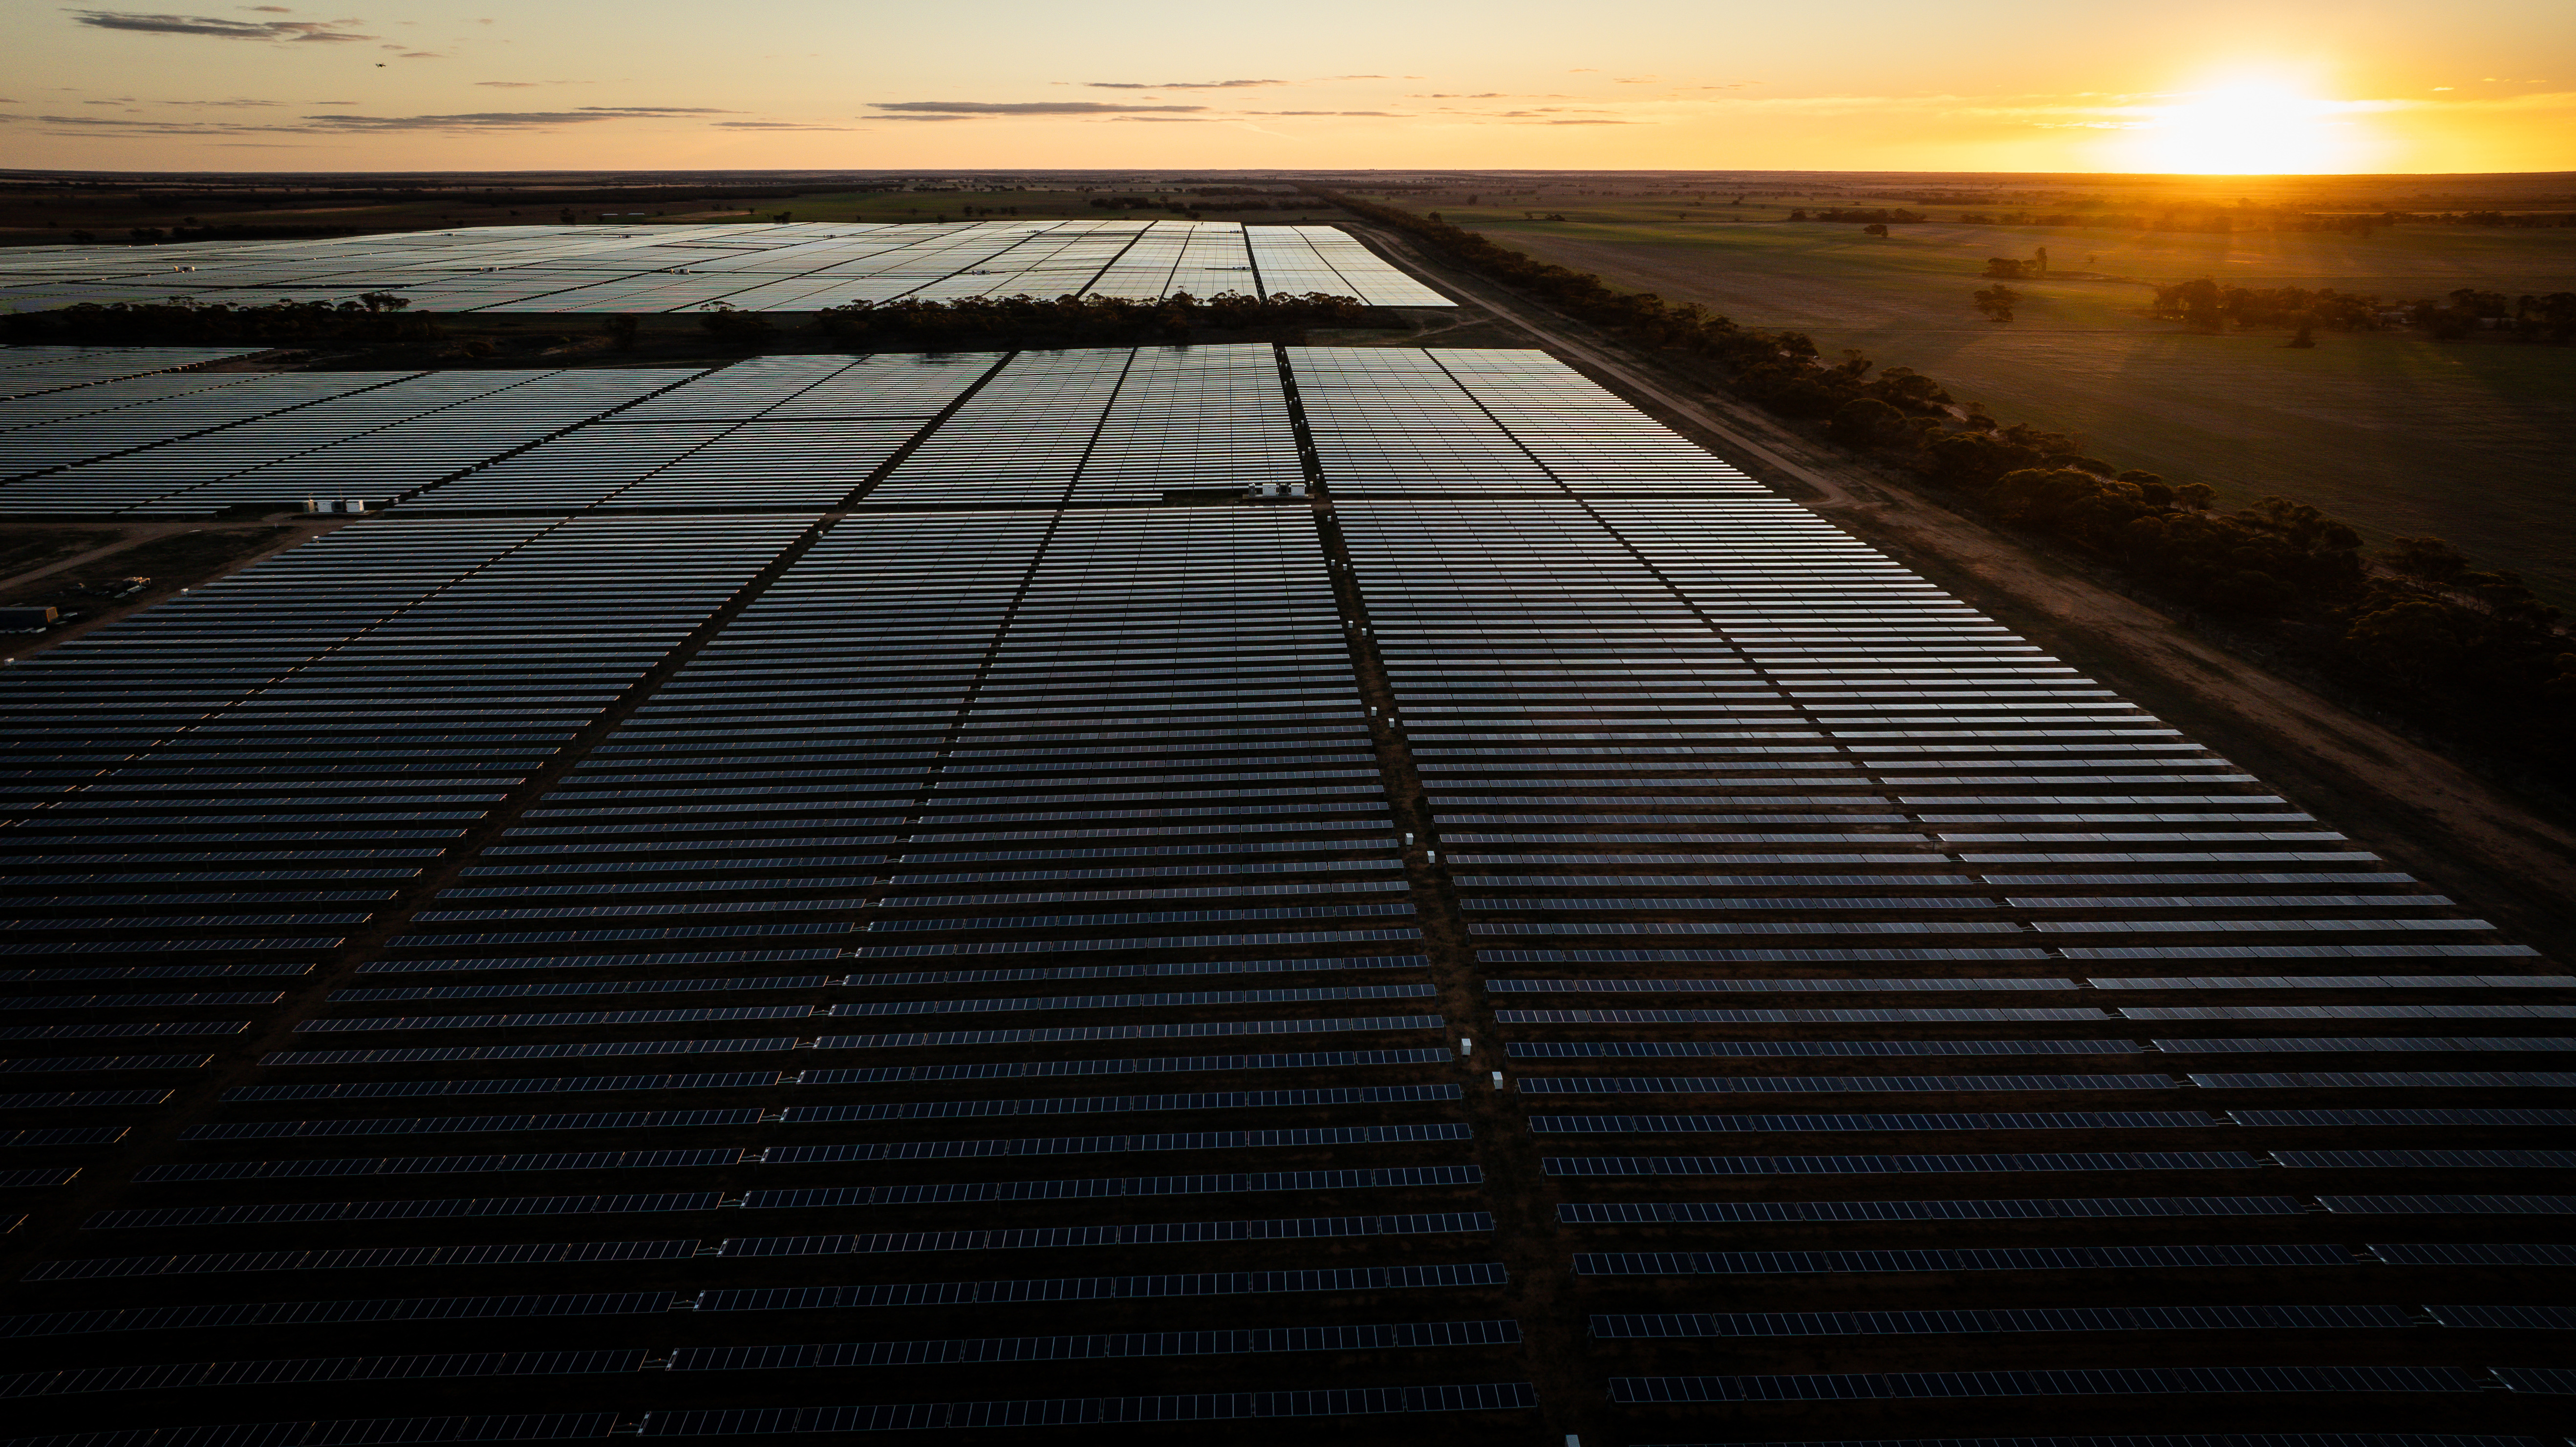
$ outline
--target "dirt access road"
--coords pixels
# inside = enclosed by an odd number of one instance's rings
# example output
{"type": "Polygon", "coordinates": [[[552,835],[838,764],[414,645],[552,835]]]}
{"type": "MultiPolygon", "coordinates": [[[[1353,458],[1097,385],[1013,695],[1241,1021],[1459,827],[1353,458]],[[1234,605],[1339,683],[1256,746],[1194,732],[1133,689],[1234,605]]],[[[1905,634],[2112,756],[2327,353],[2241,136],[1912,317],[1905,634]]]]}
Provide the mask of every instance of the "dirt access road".
{"type": "Polygon", "coordinates": [[[1386,256],[1542,346],[1633,403],[1788,494],[2224,754],[2365,845],[2445,890],[2519,940],[2563,960],[2576,959],[2576,830],[2415,742],[2196,634],[2173,616],[2122,594],[1809,441],[1749,406],[1676,376],[1653,359],[1553,309],[1440,263],[1398,232],[1347,222],[1386,256]]]}

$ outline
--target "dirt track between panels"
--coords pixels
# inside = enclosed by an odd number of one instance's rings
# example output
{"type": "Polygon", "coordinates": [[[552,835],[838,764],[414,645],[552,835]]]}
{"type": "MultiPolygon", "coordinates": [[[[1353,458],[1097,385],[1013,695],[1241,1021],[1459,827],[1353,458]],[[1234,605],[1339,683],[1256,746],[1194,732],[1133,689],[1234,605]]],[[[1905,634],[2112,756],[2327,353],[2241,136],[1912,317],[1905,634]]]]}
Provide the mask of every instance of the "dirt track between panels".
{"type": "Polygon", "coordinates": [[[1629,400],[2186,731],[2393,862],[2444,888],[2519,940],[2563,960],[2576,954],[2576,832],[2437,752],[2202,638],[2178,620],[1810,443],[1749,405],[1708,391],[1574,319],[1432,260],[1403,236],[1359,226],[1369,243],[1433,283],[1519,327],[1534,341],[1629,400]]]}

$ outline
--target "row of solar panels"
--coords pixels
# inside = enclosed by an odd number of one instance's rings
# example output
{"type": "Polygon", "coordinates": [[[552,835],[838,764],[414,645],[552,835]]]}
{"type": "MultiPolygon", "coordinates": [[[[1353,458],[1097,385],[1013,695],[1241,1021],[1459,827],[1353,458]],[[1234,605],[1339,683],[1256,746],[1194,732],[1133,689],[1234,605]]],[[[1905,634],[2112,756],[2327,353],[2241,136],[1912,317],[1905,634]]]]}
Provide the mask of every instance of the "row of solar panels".
{"type": "Polygon", "coordinates": [[[0,303],[24,312],[85,303],[192,301],[205,306],[343,300],[367,292],[396,292],[420,312],[581,313],[673,312],[719,302],[741,311],[802,311],[895,299],[1088,295],[1152,299],[1173,295],[1317,293],[1351,296],[1371,306],[1453,306],[1452,300],[1384,261],[1341,228],[1318,225],[1252,226],[1224,222],[1101,221],[664,226],[631,229],[492,227],[327,241],[207,242],[138,247],[63,246],[21,250],[0,263],[0,303]]]}
{"type": "MultiPolygon", "coordinates": [[[[760,358],[707,374],[678,371],[164,374],[0,402],[0,512],[201,514],[239,505],[350,497],[435,512],[823,508],[852,497],[968,389],[983,388],[869,496],[877,504],[1154,501],[1173,491],[1300,487],[1306,478],[1278,358],[1270,346],[1021,354],[1009,360],[974,354],[760,358]]],[[[1624,465],[1565,475],[1577,492],[1754,487],[1668,431],[1603,396],[1565,439],[1527,442],[1549,457],[1624,429],[1637,438],[1624,465]]],[[[1337,375],[1385,356],[1473,358],[1487,355],[1299,349],[1287,353],[1331,479],[1357,497],[1371,493],[1373,472],[1333,443],[1337,375]]],[[[1407,427],[1410,410],[1360,407],[1349,426],[1407,427]]],[[[1456,392],[1459,379],[1424,361],[1419,383],[1456,392]]],[[[1523,448],[1481,409],[1469,415],[1505,448],[1523,448]]],[[[1567,369],[1544,364],[1551,386],[1586,386],[1567,369]]],[[[1450,368],[1489,381],[1469,359],[1450,368]]]]}

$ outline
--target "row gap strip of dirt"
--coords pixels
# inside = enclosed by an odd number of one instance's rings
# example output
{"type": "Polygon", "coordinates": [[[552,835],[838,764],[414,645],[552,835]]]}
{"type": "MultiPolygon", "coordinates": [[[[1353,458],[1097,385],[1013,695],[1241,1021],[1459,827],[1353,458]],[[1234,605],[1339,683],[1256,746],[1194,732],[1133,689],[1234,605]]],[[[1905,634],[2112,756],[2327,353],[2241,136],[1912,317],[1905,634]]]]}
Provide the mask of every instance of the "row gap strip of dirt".
{"type": "Polygon", "coordinates": [[[1370,726],[1383,786],[1406,838],[1405,866],[1439,1012],[1451,1023],[1454,1039],[1477,1041],[1476,1053],[1458,1059],[1463,1088],[1462,1113],[1474,1132],[1474,1152],[1484,1172],[1487,1203],[1495,1218],[1495,1253],[1512,1274],[1504,1300],[1522,1327],[1525,1369],[1539,1396],[1539,1410],[1548,1434],[1572,1438],[1597,1431],[1599,1393],[1583,1366],[1589,1356],[1572,1295],[1570,1262],[1555,1229],[1554,1210],[1539,1154],[1504,1089],[1492,1088],[1490,1072],[1503,1065],[1501,1041],[1472,943],[1447,867],[1435,860],[1429,801],[1396,717],[1396,701],[1304,413],[1283,353],[1282,374],[1332,586],[1370,726]]]}

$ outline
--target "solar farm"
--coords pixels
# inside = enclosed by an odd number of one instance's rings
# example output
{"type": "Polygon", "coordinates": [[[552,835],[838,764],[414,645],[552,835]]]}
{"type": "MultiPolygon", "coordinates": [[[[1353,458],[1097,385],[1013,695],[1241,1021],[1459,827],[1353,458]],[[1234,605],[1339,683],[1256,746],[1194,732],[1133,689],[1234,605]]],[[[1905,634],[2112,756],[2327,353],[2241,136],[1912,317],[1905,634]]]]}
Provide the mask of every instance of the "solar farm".
{"type": "MultiPolygon", "coordinates": [[[[2213,751],[1538,351],[1244,346],[758,358],[713,371],[186,372],[219,353],[0,353],[0,515],[188,517],[318,495],[370,510],[173,600],[11,659],[4,673],[6,972],[7,1447],[311,1447],[363,1443],[810,1439],[913,1429],[949,1441],[1811,1444],[2008,1438],[2037,1447],[2547,1447],[2576,1404],[2576,979],[2213,751]]],[[[1106,277],[1177,289],[1213,233],[1272,277],[1257,227],[1021,227],[1106,277]]],[[[526,260],[453,280],[516,309],[592,287],[556,228],[526,228],[526,260]]],[[[775,287],[690,266],[670,306],[775,287]]],[[[283,287],[308,245],[205,286],[283,287]]]]}
{"type": "Polygon", "coordinates": [[[878,301],[1077,295],[1135,299],[1321,293],[1352,296],[1371,306],[1452,306],[1451,299],[1392,266],[1340,228],[1319,225],[1247,226],[1232,222],[1079,220],[1075,221],[604,226],[531,225],[277,241],[23,247],[0,254],[0,311],[37,311],[85,303],[188,301],[232,305],[345,299],[389,292],[430,313],[651,313],[693,310],[714,303],[749,312],[799,312],[878,301]]]}

